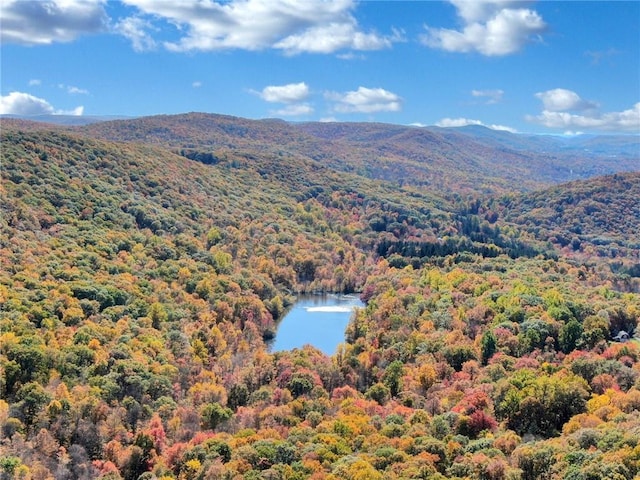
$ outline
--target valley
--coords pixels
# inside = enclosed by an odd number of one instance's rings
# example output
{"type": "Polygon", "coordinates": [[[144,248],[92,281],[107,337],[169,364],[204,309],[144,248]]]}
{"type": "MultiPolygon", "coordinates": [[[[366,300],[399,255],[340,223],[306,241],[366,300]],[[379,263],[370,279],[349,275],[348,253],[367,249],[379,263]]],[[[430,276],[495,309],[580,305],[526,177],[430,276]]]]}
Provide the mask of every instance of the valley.
{"type": "Polygon", "coordinates": [[[452,129],[369,123],[295,123],[194,113],[113,120],[80,125],[58,125],[2,118],[0,238],[0,469],[7,478],[137,480],[166,479],[538,479],[634,479],[640,472],[640,342],[635,337],[640,316],[640,146],[638,136],[567,138],[513,134],[476,126],[452,129]],[[312,346],[270,352],[269,344],[284,314],[300,294],[355,294],[364,304],[351,316],[342,342],[331,356],[312,346]],[[623,331],[632,339],[617,341],[623,331]]]}

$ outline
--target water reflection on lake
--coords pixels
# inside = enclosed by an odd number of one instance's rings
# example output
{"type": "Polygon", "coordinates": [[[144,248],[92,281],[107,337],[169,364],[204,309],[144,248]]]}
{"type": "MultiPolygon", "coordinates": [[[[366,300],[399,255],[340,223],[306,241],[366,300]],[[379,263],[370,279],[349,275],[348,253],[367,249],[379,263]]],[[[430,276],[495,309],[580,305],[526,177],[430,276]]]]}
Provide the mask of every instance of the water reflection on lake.
{"type": "Polygon", "coordinates": [[[312,345],[330,356],[334,353],[338,344],[344,342],[345,336],[345,331],[354,308],[364,306],[357,296],[345,295],[304,295],[299,297],[278,326],[274,341],[270,348],[272,352],[300,348],[306,344],[312,345]]]}

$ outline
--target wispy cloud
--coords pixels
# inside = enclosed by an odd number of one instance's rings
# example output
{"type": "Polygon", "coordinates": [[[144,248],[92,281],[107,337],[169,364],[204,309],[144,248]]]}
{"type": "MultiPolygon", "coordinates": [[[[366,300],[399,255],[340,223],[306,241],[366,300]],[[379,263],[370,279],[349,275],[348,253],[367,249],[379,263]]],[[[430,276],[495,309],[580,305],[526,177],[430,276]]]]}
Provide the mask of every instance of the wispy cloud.
{"type": "Polygon", "coordinates": [[[40,79],[30,79],[28,83],[29,86],[38,86],[42,83],[40,79]]]}
{"type": "Polygon", "coordinates": [[[276,110],[271,112],[272,115],[281,116],[300,116],[309,115],[313,113],[314,109],[311,105],[304,103],[300,104],[294,104],[288,105],[281,109],[276,110]]]}
{"type": "Polygon", "coordinates": [[[534,10],[522,8],[523,3],[519,1],[485,0],[451,0],[463,24],[462,30],[442,28],[433,28],[425,25],[426,33],[420,36],[420,41],[427,46],[451,52],[476,52],[486,56],[501,56],[515,53],[522,49],[524,45],[546,30],[546,24],[540,15],[534,10]]]}
{"type": "Polygon", "coordinates": [[[133,16],[122,19],[115,24],[114,31],[119,34],[130,40],[134,51],[141,52],[152,50],[156,48],[157,46],[156,42],[148,32],[148,30],[154,30],[154,28],[150,21],[148,21],[139,16],[133,16]]]}
{"type": "Polygon", "coordinates": [[[495,89],[493,90],[472,90],[471,93],[473,97],[484,99],[486,104],[494,104],[498,103],[503,99],[504,91],[500,89],[495,89]]]}
{"type": "Polygon", "coordinates": [[[592,51],[587,51],[583,54],[590,58],[592,65],[599,65],[604,59],[613,57],[620,54],[618,50],[614,48],[610,48],[606,50],[592,51]]]}
{"type": "Polygon", "coordinates": [[[65,90],[70,94],[77,94],[88,95],[89,91],[85,89],[80,88],[76,86],[61,84],[57,86],[61,89],[65,90]]]}

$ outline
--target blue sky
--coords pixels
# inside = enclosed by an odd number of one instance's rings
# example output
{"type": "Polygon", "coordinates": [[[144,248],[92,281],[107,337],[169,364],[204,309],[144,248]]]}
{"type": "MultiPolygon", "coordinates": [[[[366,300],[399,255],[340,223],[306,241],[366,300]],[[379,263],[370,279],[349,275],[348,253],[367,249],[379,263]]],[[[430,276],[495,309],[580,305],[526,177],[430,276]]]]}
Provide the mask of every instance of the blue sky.
{"type": "Polygon", "coordinates": [[[278,117],[290,121],[372,121],[402,124],[453,126],[475,124],[521,132],[558,133],[640,133],[640,2],[596,1],[452,1],[254,0],[125,0],[121,2],[97,0],[3,0],[1,8],[2,57],[0,114],[55,114],[136,116],[200,111],[252,118],[278,117]]]}

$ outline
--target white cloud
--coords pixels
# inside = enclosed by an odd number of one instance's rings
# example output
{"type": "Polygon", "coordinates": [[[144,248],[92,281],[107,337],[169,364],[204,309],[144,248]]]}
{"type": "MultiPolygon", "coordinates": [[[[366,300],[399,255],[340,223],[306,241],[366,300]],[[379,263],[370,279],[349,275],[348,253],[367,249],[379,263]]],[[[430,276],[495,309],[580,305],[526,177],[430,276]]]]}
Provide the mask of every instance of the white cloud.
{"type": "Polygon", "coordinates": [[[441,127],[447,128],[452,127],[461,127],[471,125],[483,125],[482,121],[463,118],[457,118],[453,119],[448,117],[442,119],[435,124],[436,126],[441,127]]]}
{"type": "Polygon", "coordinates": [[[195,88],[199,88],[204,84],[200,81],[195,81],[193,82],[192,83],[192,87],[195,88]]]}
{"type": "Polygon", "coordinates": [[[484,125],[487,127],[494,130],[502,131],[506,131],[512,133],[518,133],[518,130],[512,127],[496,124],[490,124],[488,125],[484,125]]]}
{"type": "Polygon", "coordinates": [[[522,0],[448,0],[457,8],[457,13],[466,23],[481,22],[488,20],[494,16],[495,12],[500,10],[522,6],[532,2],[526,2],[522,0]]]}
{"type": "Polygon", "coordinates": [[[355,7],[354,0],[307,0],[303,1],[287,0],[236,0],[224,1],[201,0],[197,2],[174,2],[151,0],[123,0],[127,4],[137,7],[142,14],[162,18],[176,26],[180,32],[186,32],[177,42],[165,42],[166,49],[178,51],[234,49],[257,50],[272,48],[282,50],[289,55],[305,52],[318,53],[331,53],[343,49],[366,50],[386,48],[398,40],[395,32],[389,36],[382,36],[374,32],[362,32],[351,12],[355,7]]]}
{"type": "Polygon", "coordinates": [[[83,114],[84,106],[79,106],[72,110],[67,111],[63,110],[56,110],[50,103],[43,99],[26,93],[14,91],[5,96],[0,96],[0,114],[10,114],[23,116],[44,115],[75,115],[79,116],[83,114]]]}
{"type": "Polygon", "coordinates": [[[267,86],[262,91],[257,93],[264,101],[275,103],[291,103],[303,101],[307,99],[309,95],[309,87],[303,82],[295,83],[278,86],[267,86]]]}
{"type": "Polygon", "coordinates": [[[471,94],[475,97],[482,98],[486,98],[486,104],[493,104],[498,103],[501,101],[504,94],[504,91],[500,89],[496,89],[494,90],[472,90],[471,94]]]}
{"type": "Polygon", "coordinates": [[[392,43],[398,37],[382,37],[374,33],[365,33],[357,31],[357,25],[353,21],[343,23],[333,23],[310,28],[299,34],[292,35],[276,43],[274,47],[282,50],[291,55],[305,52],[316,53],[331,53],[342,49],[365,50],[378,50],[391,47],[392,43]]]}
{"type": "Polygon", "coordinates": [[[41,85],[41,80],[39,79],[30,79],[28,83],[29,86],[37,86],[41,85]]]}
{"type": "Polygon", "coordinates": [[[84,112],[84,108],[83,106],[79,106],[75,108],[74,109],[65,111],[66,110],[57,110],[53,113],[56,115],[67,115],[78,116],[82,116],[84,112]]]}
{"type": "Polygon", "coordinates": [[[156,43],[147,31],[150,29],[154,29],[150,22],[138,16],[123,18],[115,25],[114,30],[115,32],[120,34],[131,41],[134,51],[139,52],[152,50],[156,48],[156,43]]]}
{"type": "Polygon", "coordinates": [[[18,92],[14,91],[5,96],[0,96],[0,114],[31,115],[53,114],[54,108],[45,100],[26,93],[18,92]]]}
{"type": "Polygon", "coordinates": [[[103,7],[105,0],[3,0],[0,10],[0,22],[2,26],[0,37],[2,43],[15,43],[27,45],[50,44],[56,42],[69,42],[81,35],[100,32],[105,30],[108,22],[108,17],[103,7]]]}
{"type": "Polygon", "coordinates": [[[381,88],[368,88],[360,86],[357,91],[350,91],[345,93],[329,92],[325,94],[326,98],[335,102],[334,111],[342,113],[371,113],[385,111],[400,111],[402,107],[402,98],[395,94],[381,88]]]}
{"type": "Polygon", "coordinates": [[[313,113],[314,111],[313,107],[308,104],[304,103],[302,104],[294,104],[288,105],[281,109],[272,112],[272,115],[281,116],[296,116],[309,115],[313,113]]]}
{"type": "Polygon", "coordinates": [[[539,35],[545,31],[546,25],[541,16],[534,10],[523,8],[515,8],[523,6],[522,2],[507,1],[451,0],[464,24],[462,30],[425,27],[427,32],[420,37],[421,42],[427,46],[453,52],[476,52],[488,56],[499,56],[511,54],[518,51],[535,36],[539,35]]]}
{"type": "Polygon", "coordinates": [[[564,89],[559,88],[538,93],[534,95],[543,102],[543,111],[538,115],[528,115],[524,118],[530,122],[539,124],[549,128],[560,129],[567,131],[580,130],[627,132],[640,133],[640,101],[627,110],[616,112],[608,112],[602,113],[598,111],[596,102],[583,100],[577,93],[564,89]]]}
{"type": "Polygon", "coordinates": [[[73,94],[79,94],[88,95],[90,91],[74,86],[62,84],[59,84],[58,87],[67,91],[68,93],[73,94]]]}
{"type": "Polygon", "coordinates": [[[558,111],[576,111],[592,109],[598,107],[597,103],[584,100],[576,93],[570,90],[559,88],[548,90],[548,91],[536,93],[535,96],[540,99],[543,103],[545,110],[557,112],[558,111]]]}
{"type": "Polygon", "coordinates": [[[536,116],[526,116],[527,121],[537,123],[549,128],[566,129],[577,129],[626,132],[635,133],[640,133],[640,102],[629,109],[619,112],[609,112],[605,113],[591,112],[582,115],[566,112],[543,110],[541,114],[536,116]]]}
{"type": "Polygon", "coordinates": [[[441,127],[447,128],[452,127],[462,127],[466,126],[475,125],[481,126],[495,130],[506,131],[512,133],[517,133],[517,130],[511,127],[506,126],[497,124],[486,124],[479,120],[470,119],[464,118],[443,118],[434,125],[441,127]]]}
{"type": "Polygon", "coordinates": [[[281,103],[286,104],[283,108],[269,112],[274,116],[296,116],[309,115],[314,112],[314,108],[309,104],[304,101],[309,97],[310,91],[305,82],[300,82],[277,86],[266,86],[261,92],[251,91],[266,101],[272,103],[281,103]]]}

